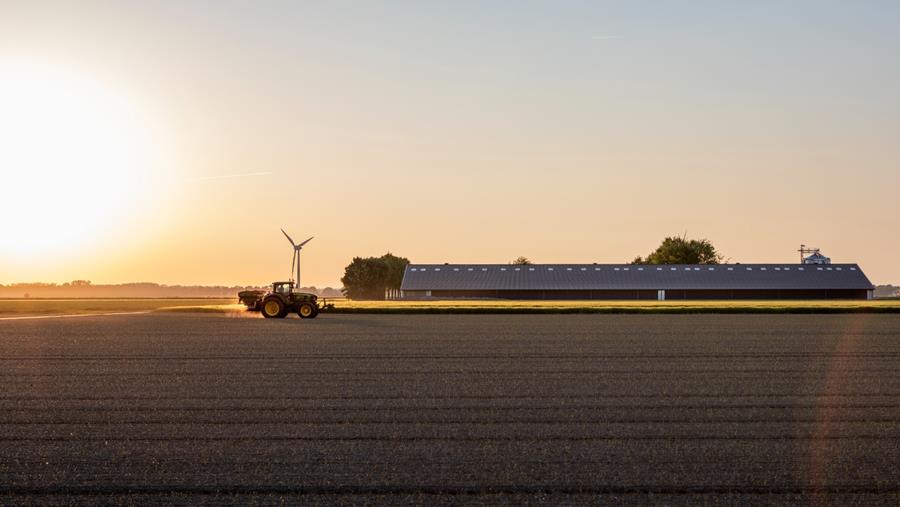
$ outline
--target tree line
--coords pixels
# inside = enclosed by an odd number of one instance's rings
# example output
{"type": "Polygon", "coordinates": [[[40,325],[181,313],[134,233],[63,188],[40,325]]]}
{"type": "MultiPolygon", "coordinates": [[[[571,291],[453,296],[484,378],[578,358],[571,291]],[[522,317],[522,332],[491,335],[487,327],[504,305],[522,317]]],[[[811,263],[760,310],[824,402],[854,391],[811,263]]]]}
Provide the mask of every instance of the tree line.
{"type": "MultiPolygon", "coordinates": [[[[170,298],[232,298],[239,292],[245,290],[267,290],[266,286],[206,286],[168,285],[146,282],[115,284],[94,284],[87,280],[75,280],[65,283],[28,283],[0,284],[0,298],[170,298]]],[[[331,288],[304,287],[301,290],[330,298],[339,297],[343,294],[339,289],[331,288]]]]}

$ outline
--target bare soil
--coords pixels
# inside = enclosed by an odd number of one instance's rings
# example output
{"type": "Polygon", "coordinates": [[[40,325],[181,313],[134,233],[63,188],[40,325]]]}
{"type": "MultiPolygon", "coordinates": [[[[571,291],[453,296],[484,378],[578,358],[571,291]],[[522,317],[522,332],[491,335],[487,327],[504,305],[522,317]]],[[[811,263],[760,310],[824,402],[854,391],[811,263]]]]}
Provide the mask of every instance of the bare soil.
{"type": "Polygon", "coordinates": [[[40,503],[235,504],[547,504],[848,503],[896,505],[900,497],[900,315],[322,315],[316,320],[239,318],[215,314],[150,314],[0,322],[0,504],[40,503]]]}

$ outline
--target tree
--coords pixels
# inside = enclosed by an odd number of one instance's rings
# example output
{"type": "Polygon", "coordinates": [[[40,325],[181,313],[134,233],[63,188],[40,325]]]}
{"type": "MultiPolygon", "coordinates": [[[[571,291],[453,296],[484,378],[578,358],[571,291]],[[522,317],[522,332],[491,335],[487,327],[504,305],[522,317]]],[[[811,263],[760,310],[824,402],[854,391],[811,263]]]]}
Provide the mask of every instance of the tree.
{"type": "Polygon", "coordinates": [[[673,236],[665,238],[658,248],[642,259],[639,255],[630,264],[718,264],[724,259],[707,239],[695,240],[688,240],[684,237],[673,236]]]}
{"type": "Polygon", "coordinates": [[[387,266],[387,273],[385,281],[385,288],[395,289],[399,289],[402,283],[403,276],[407,265],[411,262],[405,258],[395,256],[389,252],[379,259],[387,266]]]}
{"type": "Polygon", "coordinates": [[[380,258],[372,257],[365,258],[355,257],[345,269],[344,275],[341,279],[344,294],[351,299],[384,299],[385,288],[399,289],[406,266],[410,263],[408,259],[396,256],[389,252],[380,258]]]}
{"type": "Polygon", "coordinates": [[[533,264],[531,260],[526,257],[522,256],[521,256],[511,262],[510,264],[515,265],[529,265],[533,264]]]}
{"type": "Polygon", "coordinates": [[[343,290],[346,296],[352,299],[383,299],[384,284],[387,277],[387,266],[377,258],[371,257],[367,258],[355,257],[345,269],[345,273],[341,280],[344,286],[343,290]]]}

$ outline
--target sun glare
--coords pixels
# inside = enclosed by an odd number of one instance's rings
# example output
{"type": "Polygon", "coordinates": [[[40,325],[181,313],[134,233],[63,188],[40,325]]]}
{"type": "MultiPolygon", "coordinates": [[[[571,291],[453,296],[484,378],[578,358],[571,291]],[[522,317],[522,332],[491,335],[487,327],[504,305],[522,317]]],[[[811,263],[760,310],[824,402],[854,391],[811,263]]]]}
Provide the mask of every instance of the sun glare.
{"type": "Polygon", "coordinates": [[[100,83],[74,73],[54,68],[4,63],[0,61],[0,208],[2,229],[0,233],[0,254],[20,256],[57,255],[98,240],[131,212],[145,191],[153,167],[151,138],[141,123],[133,104],[100,83]]]}

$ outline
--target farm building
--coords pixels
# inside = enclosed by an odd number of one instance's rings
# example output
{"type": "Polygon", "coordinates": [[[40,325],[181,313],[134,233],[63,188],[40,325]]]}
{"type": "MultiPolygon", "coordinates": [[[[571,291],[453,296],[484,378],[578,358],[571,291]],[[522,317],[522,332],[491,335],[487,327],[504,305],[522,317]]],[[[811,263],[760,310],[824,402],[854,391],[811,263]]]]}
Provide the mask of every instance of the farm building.
{"type": "Polygon", "coordinates": [[[466,264],[414,264],[407,266],[399,295],[405,299],[485,298],[516,299],[695,300],[724,299],[871,299],[875,288],[857,264],[744,264],[710,265],[551,264],[528,265],[466,264]]]}

